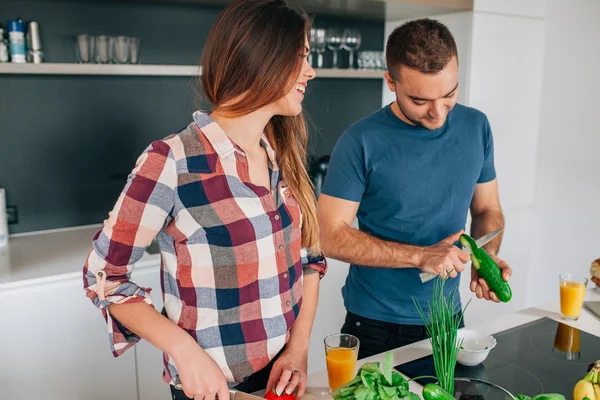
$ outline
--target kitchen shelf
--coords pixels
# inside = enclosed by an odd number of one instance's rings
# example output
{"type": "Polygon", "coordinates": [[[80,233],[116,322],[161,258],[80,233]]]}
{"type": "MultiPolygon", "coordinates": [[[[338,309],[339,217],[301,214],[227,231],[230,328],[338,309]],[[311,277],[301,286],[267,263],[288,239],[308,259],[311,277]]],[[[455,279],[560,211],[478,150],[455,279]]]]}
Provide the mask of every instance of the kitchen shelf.
{"type": "MultiPolygon", "coordinates": [[[[202,71],[198,66],[192,65],[164,65],[92,64],[62,63],[22,64],[6,63],[0,65],[0,75],[96,75],[100,76],[107,75],[136,76],[196,76],[202,71]]],[[[379,70],[320,69],[316,69],[317,77],[322,78],[374,79],[379,79],[383,78],[383,71],[379,70]]]]}

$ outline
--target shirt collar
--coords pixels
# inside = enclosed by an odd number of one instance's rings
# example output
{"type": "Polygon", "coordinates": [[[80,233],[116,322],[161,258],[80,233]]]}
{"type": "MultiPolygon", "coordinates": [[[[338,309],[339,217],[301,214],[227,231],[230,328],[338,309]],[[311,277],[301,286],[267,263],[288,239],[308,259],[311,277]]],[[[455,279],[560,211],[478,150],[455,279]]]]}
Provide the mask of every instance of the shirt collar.
{"type": "Polygon", "coordinates": [[[197,111],[193,113],[193,120],[211,144],[220,158],[225,158],[233,154],[236,150],[236,149],[233,143],[225,133],[213,119],[208,114],[201,111],[197,111]]]}
{"type": "MultiPolygon", "coordinates": [[[[245,152],[234,143],[214,120],[210,116],[209,114],[201,111],[197,111],[193,113],[193,120],[211,144],[220,158],[227,158],[237,151],[245,156],[245,152]]],[[[274,171],[278,170],[278,166],[275,152],[265,134],[261,134],[261,145],[264,147],[271,162],[272,168],[274,171]]]]}

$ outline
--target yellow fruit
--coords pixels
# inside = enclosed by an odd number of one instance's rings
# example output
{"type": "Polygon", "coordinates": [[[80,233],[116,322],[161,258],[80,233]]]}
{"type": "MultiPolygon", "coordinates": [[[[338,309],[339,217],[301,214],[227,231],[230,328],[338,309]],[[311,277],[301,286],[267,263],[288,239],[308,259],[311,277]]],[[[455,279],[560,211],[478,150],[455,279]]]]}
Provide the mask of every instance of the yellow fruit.
{"type": "Polygon", "coordinates": [[[594,385],[593,384],[595,393],[596,400],[600,400],[600,385],[596,385],[598,384],[594,385]]]}
{"type": "Polygon", "coordinates": [[[587,397],[591,400],[600,400],[595,393],[594,386],[592,383],[585,380],[580,380],[575,386],[573,390],[573,400],[582,400],[587,397]]]}

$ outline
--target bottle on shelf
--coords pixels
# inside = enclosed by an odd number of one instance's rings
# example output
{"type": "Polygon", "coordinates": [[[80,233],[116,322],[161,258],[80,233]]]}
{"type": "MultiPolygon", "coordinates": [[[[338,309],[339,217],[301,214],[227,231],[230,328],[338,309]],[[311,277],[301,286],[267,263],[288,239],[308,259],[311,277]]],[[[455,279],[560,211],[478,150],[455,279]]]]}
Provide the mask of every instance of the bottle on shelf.
{"type": "Polygon", "coordinates": [[[30,21],[28,25],[27,36],[27,44],[28,50],[27,57],[27,61],[35,64],[39,64],[43,62],[43,54],[38,22],[34,21],[30,21]]]}
{"type": "Polygon", "coordinates": [[[26,63],[26,48],[24,31],[23,26],[23,22],[20,18],[18,19],[9,21],[8,28],[9,32],[10,52],[11,58],[11,62],[16,63],[26,63]]]}
{"type": "Polygon", "coordinates": [[[9,62],[9,46],[8,42],[5,37],[4,31],[4,27],[0,24],[0,63],[5,63],[9,62]]]}

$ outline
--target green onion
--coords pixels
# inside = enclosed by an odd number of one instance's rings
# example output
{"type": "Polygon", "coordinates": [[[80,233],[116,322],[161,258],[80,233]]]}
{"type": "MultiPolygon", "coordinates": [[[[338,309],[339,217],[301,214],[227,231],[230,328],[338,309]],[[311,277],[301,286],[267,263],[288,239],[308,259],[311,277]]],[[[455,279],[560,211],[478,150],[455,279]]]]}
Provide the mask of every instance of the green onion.
{"type": "Polygon", "coordinates": [[[416,299],[413,300],[427,331],[432,348],[435,369],[439,385],[450,394],[454,394],[454,374],[458,352],[462,345],[462,340],[457,341],[457,333],[464,316],[467,305],[462,311],[455,306],[455,299],[458,289],[453,290],[447,298],[444,294],[444,286],[447,276],[445,278],[437,277],[434,282],[432,298],[431,302],[428,301],[429,311],[427,317],[416,299]]]}

